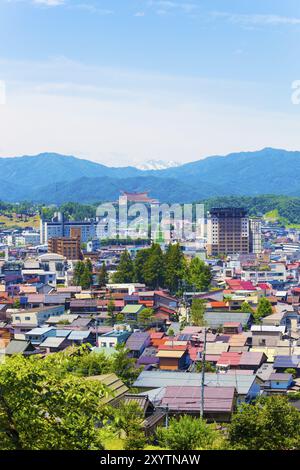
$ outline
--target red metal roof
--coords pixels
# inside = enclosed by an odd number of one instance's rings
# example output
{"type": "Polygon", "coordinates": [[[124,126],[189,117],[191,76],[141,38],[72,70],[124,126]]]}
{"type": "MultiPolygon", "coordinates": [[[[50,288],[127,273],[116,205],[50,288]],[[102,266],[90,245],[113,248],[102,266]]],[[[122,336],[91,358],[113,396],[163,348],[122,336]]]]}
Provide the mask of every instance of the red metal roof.
{"type": "Polygon", "coordinates": [[[239,352],[223,352],[220,356],[217,364],[223,364],[221,365],[227,364],[231,366],[236,366],[240,365],[241,353],[239,352]]]}
{"type": "MultiPolygon", "coordinates": [[[[187,411],[200,410],[201,392],[201,386],[167,386],[162,401],[162,405],[168,406],[170,410],[185,410],[187,411]]],[[[209,386],[204,388],[204,411],[209,412],[220,411],[227,412],[231,412],[233,408],[235,389],[234,387],[219,387],[209,386]]],[[[200,379],[200,373],[199,375],[199,381],[200,379]]]]}

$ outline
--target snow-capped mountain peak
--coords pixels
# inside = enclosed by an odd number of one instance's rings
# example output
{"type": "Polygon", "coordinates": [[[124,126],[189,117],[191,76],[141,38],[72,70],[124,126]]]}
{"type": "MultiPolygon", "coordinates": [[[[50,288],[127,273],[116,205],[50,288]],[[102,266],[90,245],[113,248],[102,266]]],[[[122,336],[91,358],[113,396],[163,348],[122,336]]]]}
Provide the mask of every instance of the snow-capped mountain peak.
{"type": "Polygon", "coordinates": [[[143,163],[136,164],[135,166],[136,168],[144,171],[149,170],[162,170],[174,167],[176,167],[180,166],[180,163],[173,161],[154,160],[150,160],[143,163]]]}

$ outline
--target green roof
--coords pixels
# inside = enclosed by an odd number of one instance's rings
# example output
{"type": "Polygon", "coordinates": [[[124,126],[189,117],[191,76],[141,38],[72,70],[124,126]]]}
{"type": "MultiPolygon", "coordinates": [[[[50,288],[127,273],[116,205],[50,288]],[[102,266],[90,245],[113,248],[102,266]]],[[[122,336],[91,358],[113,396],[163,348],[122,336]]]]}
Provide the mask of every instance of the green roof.
{"type": "Polygon", "coordinates": [[[110,396],[105,398],[100,401],[104,403],[109,403],[118,398],[122,396],[128,391],[128,387],[118,378],[116,374],[112,373],[110,374],[106,374],[94,376],[87,377],[87,379],[91,380],[95,380],[100,382],[108,388],[112,393],[110,396]]]}
{"type": "Polygon", "coordinates": [[[10,341],[10,342],[7,346],[5,352],[5,354],[9,355],[23,353],[28,350],[33,352],[34,348],[29,341],[21,340],[15,340],[15,339],[10,341]]]}
{"type": "Polygon", "coordinates": [[[144,307],[143,305],[127,305],[123,308],[122,313],[126,313],[131,314],[138,313],[145,308],[144,307]]]}

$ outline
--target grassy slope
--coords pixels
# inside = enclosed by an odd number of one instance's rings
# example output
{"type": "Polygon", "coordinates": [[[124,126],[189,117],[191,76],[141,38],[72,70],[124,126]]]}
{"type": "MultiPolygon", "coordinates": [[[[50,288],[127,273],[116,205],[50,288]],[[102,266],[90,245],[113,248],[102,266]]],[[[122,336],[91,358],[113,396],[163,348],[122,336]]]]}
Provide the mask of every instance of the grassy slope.
{"type": "Polygon", "coordinates": [[[14,215],[11,219],[6,216],[2,214],[1,213],[0,218],[1,227],[9,228],[16,227],[20,228],[29,227],[39,228],[40,219],[39,216],[33,217],[24,218],[21,220],[17,219],[14,215]],[[4,225],[1,224],[3,223],[4,225]]]}

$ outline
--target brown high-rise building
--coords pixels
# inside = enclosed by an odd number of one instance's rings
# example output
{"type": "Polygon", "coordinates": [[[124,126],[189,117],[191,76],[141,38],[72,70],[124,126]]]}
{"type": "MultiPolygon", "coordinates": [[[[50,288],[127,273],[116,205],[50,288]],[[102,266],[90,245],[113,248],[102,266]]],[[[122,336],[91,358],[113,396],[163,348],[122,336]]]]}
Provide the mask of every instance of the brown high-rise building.
{"type": "Polygon", "coordinates": [[[82,232],[82,231],[80,227],[71,227],[70,230],[70,238],[78,238],[81,242],[82,232]]]}
{"type": "Polygon", "coordinates": [[[48,240],[48,253],[56,253],[65,257],[70,260],[78,260],[82,258],[80,238],[76,237],[69,238],[63,237],[58,238],[52,238],[48,240]]]}
{"type": "Polygon", "coordinates": [[[207,224],[207,254],[210,256],[216,256],[222,254],[226,255],[235,254],[248,254],[250,250],[249,219],[246,210],[239,208],[214,208],[208,213],[207,224]]]}

